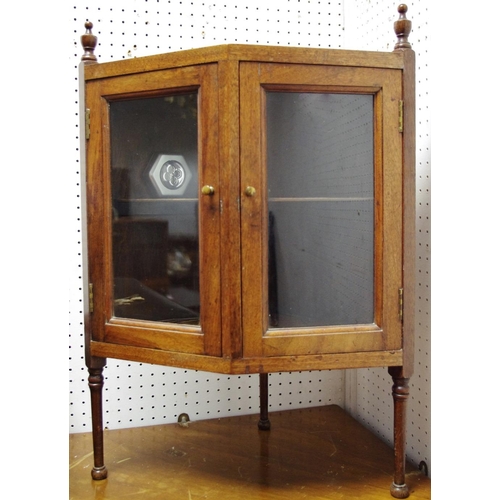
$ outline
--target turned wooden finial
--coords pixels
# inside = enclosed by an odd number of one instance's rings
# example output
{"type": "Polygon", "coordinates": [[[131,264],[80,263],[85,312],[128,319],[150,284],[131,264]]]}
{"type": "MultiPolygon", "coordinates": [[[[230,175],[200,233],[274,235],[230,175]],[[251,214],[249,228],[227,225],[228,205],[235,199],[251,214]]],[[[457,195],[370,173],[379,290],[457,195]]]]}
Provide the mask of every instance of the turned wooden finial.
{"type": "Polygon", "coordinates": [[[408,9],[406,4],[400,4],[398,7],[398,11],[400,15],[398,20],[394,22],[394,28],[398,41],[395,46],[393,50],[411,49],[411,45],[408,41],[408,37],[411,31],[412,22],[406,18],[406,13],[408,9]]]}
{"type": "Polygon", "coordinates": [[[97,36],[93,35],[92,32],[93,23],[88,20],[85,24],[86,31],[84,35],[81,36],[81,42],[84,49],[84,53],[81,59],[84,64],[88,64],[97,63],[97,59],[94,54],[94,50],[97,44],[97,36]]]}

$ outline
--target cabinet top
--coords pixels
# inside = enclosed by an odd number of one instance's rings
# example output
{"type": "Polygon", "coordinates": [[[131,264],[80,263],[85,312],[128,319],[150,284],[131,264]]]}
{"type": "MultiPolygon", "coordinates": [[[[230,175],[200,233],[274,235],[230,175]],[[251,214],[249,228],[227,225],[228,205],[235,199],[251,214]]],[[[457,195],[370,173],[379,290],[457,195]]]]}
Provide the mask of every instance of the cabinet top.
{"type": "Polygon", "coordinates": [[[393,52],[363,51],[355,50],[256,45],[236,44],[218,45],[122,60],[98,64],[94,51],[97,44],[97,38],[92,32],[93,24],[87,20],[85,24],[86,31],[81,40],[84,51],[82,62],[85,66],[84,74],[86,80],[90,80],[115,76],[153,71],[170,68],[227,61],[233,61],[240,62],[244,61],[347,66],[375,67],[399,69],[403,68],[403,53],[411,49],[408,37],[411,30],[411,21],[406,19],[407,6],[402,4],[397,8],[400,16],[394,23],[394,29],[398,39],[393,52]]]}

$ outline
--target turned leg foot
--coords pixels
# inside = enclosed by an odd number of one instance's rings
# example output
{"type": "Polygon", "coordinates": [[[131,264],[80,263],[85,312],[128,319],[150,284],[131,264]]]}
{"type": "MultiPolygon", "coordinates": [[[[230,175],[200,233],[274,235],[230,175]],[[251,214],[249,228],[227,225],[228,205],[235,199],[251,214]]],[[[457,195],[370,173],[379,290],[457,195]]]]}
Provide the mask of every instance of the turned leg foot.
{"type": "Polygon", "coordinates": [[[409,492],[408,488],[406,484],[400,485],[396,485],[394,482],[391,486],[390,490],[391,494],[394,498],[403,499],[408,498],[409,496],[409,492]]]}
{"type": "Polygon", "coordinates": [[[409,491],[405,481],[405,469],[406,455],[405,451],[406,441],[406,407],[409,394],[409,379],[402,377],[400,368],[394,368],[389,370],[394,382],[392,389],[392,393],[394,401],[394,480],[390,490],[393,497],[401,499],[409,497],[409,491]]]}
{"type": "Polygon", "coordinates": [[[107,469],[105,465],[98,467],[94,466],[91,472],[92,479],[97,480],[102,480],[107,478],[107,473],[108,475],[107,469]]]}
{"type": "Polygon", "coordinates": [[[94,466],[91,473],[93,480],[101,480],[107,478],[107,470],[104,464],[103,430],[102,419],[102,405],[103,371],[103,367],[97,368],[89,368],[89,386],[91,394],[92,422],[93,443],[94,457],[94,466]]]}
{"type": "Polygon", "coordinates": [[[261,430],[270,430],[271,425],[270,421],[268,417],[268,374],[266,373],[259,374],[260,388],[260,419],[258,423],[258,428],[261,430]]]}

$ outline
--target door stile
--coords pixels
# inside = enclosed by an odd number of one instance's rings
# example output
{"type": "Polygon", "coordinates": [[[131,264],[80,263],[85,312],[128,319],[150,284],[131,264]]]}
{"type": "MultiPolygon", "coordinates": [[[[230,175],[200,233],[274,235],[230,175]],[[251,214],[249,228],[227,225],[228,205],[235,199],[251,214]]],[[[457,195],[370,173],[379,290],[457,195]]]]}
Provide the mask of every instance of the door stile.
{"type": "Polygon", "coordinates": [[[401,71],[393,70],[384,82],[382,111],[383,145],[384,156],[383,161],[383,196],[382,200],[383,208],[383,240],[382,275],[384,280],[382,293],[383,311],[380,325],[384,331],[385,348],[390,350],[402,348],[402,327],[399,314],[399,302],[398,291],[402,284],[403,254],[402,256],[403,212],[402,142],[398,124],[399,108],[399,102],[401,98],[401,71]]]}
{"type": "Polygon", "coordinates": [[[266,197],[262,159],[263,151],[261,127],[264,119],[262,111],[263,91],[260,86],[259,77],[260,63],[241,63],[240,68],[240,78],[242,83],[240,91],[240,103],[241,184],[240,188],[241,202],[242,308],[243,334],[244,338],[243,351],[245,357],[257,357],[262,355],[262,336],[264,331],[265,318],[264,310],[267,303],[264,275],[268,270],[264,252],[266,227],[263,216],[266,197]]]}
{"type": "Polygon", "coordinates": [[[199,113],[198,118],[200,166],[200,173],[198,190],[200,199],[199,211],[200,267],[200,294],[201,312],[200,323],[204,338],[204,351],[206,355],[221,356],[221,328],[220,247],[220,195],[219,158],[218,150],[219,144],[219,128],[217,90],[218,86],[217,73],[217,68],[215,64],[200,66],[200,86],[198,92],[199,113]],[[210,186],[214,188],[214,192],[211,196],[202,194],[202,186],[210,186]]]}
{"type": "Polygon", "coordinates": [[[221,317],[222,357],[234,359],[242,356],[243,348],[242,334],[241,281],[241,275],[240,192],[240,175],[239,171],[240,155],[240,132],[239,61],[230,59],[219,61],[218,68],[219,144],[220,184],[220,241],[221,263],[220,275],[221,289],[221,317]]]}
{"type": "Polygon", "coordinates": [[[106,115],[106,102],[101,96],[101,88],[100,81],[88,83],[86,87],[86,105],[90,112],[90,131],[87,149],[87,168],[86,175],[87,231],[89,260],[89,281],[93,286],[93,311],[90,317],[92,340],[103,341],[105,336],[104,326],[108,318],[109,298],[106,292],[108,287],[106,283],[108,266],[107,261],[109,244],[106,240],[106,232],[103,227],[103,222],[106,218],[106,207],[102,201],[106,199],[104,166],[101,162],[101,153],[105,139],[102,133],[104,126],[103,120],[106,115]]]}

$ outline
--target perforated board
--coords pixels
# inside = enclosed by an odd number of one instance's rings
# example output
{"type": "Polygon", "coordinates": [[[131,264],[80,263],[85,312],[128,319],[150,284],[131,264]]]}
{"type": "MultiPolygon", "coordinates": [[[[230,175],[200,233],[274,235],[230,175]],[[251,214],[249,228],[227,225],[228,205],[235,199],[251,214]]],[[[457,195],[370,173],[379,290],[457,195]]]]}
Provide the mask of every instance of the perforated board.
{"type": "MultiPolygon", "coordinates": [[[[152,2],[143,0],[119,2],[82,2],[74,5],[72,10],[73,42],[73,85],[77,96],[77,69],[82,51],[79,40],[86,20],[91,20],[99,40],[96,52],[101,62],[224,43],[245,43],[340,47],[343,33],[341,4],[328,2],[233,2],[166,1],[152,2]],[[328,13],[323,14],[328,3],[328,13]]],[[[109,359],[105,372],[104,401],[104,425],[112,429],[175,422],[179,413],[186,412],[193,419],[212,418],[230,415],[258,413],[258,375],[228,376],[109,359]]],[[[75,164],[76,196],[75,229],[78,236],[75,247],[70,309],[70,432],[90,431],[91,422],[86,370],[83,351],[84,340],[82,308],[81,243],[80,235],[81,215],[79,203],[79,160],[78,141],[75,141],[75,164]]],[[[269,411],[291,408],[343,403],[343,371],[269,374],[269,411]]],[[[75,117],[74,126],[78,128],[78,96],[74,103],[75,117]]]]}
{"type": "MultiPolygon", "coordinates": [[[[431,180],[429,86],[429,2],[425,1],[408,2],[408,18],[412,20],[412,30],[410,41],[416,53],[416,187],[417,191],[416,252],[416,313],[415,336],[415,372],[410,381],[410,399],[408,405],[407,454],[417,464],[424,460],[430,472],[431,463],[430,436],[431,432],[430,405],[431,401],[430,360],[430,201],[431,180]]],[[[349,389],[356,394],[351,398],[356,402],[347,406],[353,415],[388,442],[392,441],[393,426],[392,415],[393,406],[391,393],[392,379],[384,368],[358,370],[345,377],[357,385],[349,389]]],[[[392,39],[395,4],[385,1],[372,2],[364,0],[346,2],[346,44],[353,48],[363,50],[392,50],[394,44],[392,39]]]]}

